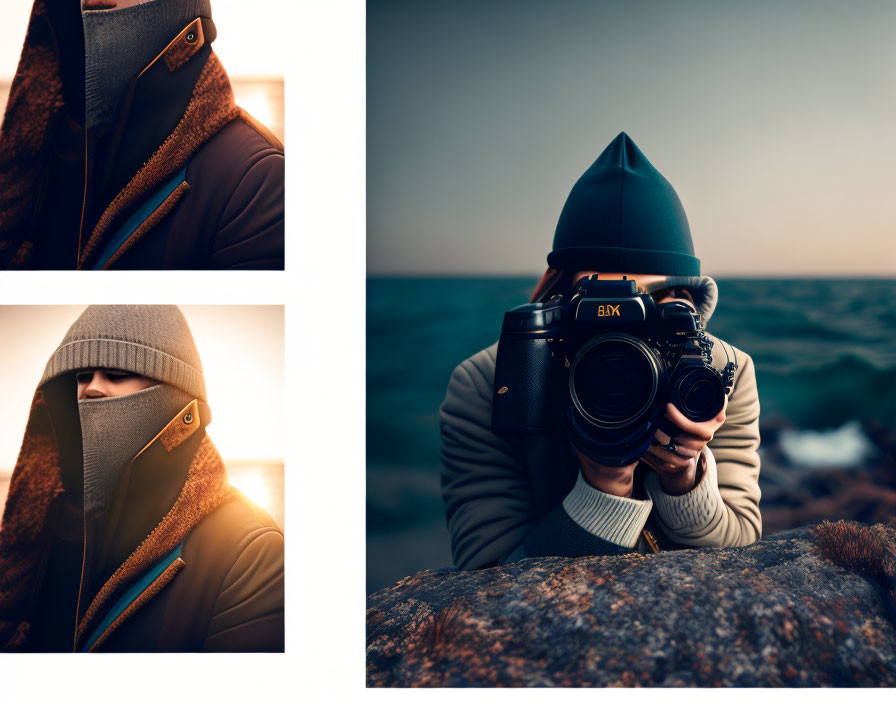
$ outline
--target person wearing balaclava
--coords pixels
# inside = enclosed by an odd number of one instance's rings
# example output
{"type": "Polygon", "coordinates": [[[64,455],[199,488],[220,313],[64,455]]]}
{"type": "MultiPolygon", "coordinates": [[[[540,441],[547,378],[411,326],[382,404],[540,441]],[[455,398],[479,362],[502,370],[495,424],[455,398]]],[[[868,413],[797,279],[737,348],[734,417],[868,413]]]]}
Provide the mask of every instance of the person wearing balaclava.
{"type": "MultiPolygon", "coordinates": [[[[453,372],[440,411],[443,494],[454,562],[461,569],[481,568],[529,557],[550,555],[573,556],[648,552],[685,546],[734,546],[751,544],[761,536],[759,473],[759,405],[753,360],[746,353],[706,333],[712,344],[711,365],[721,372],[731,362],[737,366],[723,410],[708,422],[691,422],[670,402],[664,411],[666,426],[661,425],[640,460],[621,467],[600,465],[588,450],[593,444],[559,421],[551,435],[495,434],[491,426],[497,343],[465,360],[453,372]]],[[[597,274],[598,280],[631,279],[641,293],[650,293],[658,303],[679,301],[695,309],[705,326],[717,303],[717,286],[710,277],[701,276],[686,216],[675,190],[624,132],[620,134],[575,184],[560,215],[546,272],[532,296],[532,303],[570,292],[580,277],[597,274]]]]}
{"type": "Polygon", "coordinates": [[[283,269],[284,258],[284,148],[272,133],[235,104],[230,82],[211,46],[216,36],[209,0],[35,0],[25,41],[0,130],[0,269],[283,269]]]}
{"type": "Polygon", "coordinates": [[[186,321],[176,306],[91,306],[76,320],[48,362],[35,395],[0,526],[0,650],[42,652],[103,651],[283,651],[283,536],[273,519],[228,484],[225,466],[205,430],[211,420],[200,359],[186,321]]]}

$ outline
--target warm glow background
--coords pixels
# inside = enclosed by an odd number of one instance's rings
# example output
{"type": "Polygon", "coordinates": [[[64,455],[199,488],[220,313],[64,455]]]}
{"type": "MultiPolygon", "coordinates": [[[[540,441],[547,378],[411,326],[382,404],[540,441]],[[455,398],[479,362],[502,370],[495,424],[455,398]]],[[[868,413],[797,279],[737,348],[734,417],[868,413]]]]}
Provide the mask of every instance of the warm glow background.
{"type": "MultiPolygon", "coordinates": [[[[227,464],[231,481],[254,501],[268,510],[282,527],[283,522],[284,394],[284,323],[282,306],[200,306],[180,306],[188,321],[201,357],[213,418],[208,432],[227,464]]],[[[33,395],[48,359],[85,306],[0,306],[0,337],[5,343],[0,348],[0,368],[4,373],[4,391],[0,399],[0,416],[5,420],[0,426],[0,504],[5,497],[6,484],[17,457],[33,395]]]]}
{"type": "MultiPolygon", "coordinates": [[[[243,0],[212,0],[212,14],[219,34],[212,46],[230,75],[238,104],[271,129],[282,141],[284,137],[284,118],[283,79],[289,42],[290,22],[275,20],[286,15],[287,0],[267,0],[261,5],[243,0]]],[[[0,7],[0,113],[4,109],[10,83],[15,73],[26,31],[33,0],[2,0],[0,7]]]]}

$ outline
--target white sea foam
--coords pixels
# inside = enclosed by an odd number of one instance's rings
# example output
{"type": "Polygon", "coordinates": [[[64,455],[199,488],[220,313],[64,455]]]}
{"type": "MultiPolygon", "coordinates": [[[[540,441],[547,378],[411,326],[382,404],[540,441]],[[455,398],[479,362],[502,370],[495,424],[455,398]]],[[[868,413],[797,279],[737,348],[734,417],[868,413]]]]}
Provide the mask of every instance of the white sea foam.
{"type": "Polygon", "coordinates": [[[862,430],[859,421],[852,420],[837,428],[820,431],[808,430],[782,430],[780,437],[780,445],[785,456],[792,465],[812,468],[837,467],[857,467],[874,454],[876,448],[862,430]]]}

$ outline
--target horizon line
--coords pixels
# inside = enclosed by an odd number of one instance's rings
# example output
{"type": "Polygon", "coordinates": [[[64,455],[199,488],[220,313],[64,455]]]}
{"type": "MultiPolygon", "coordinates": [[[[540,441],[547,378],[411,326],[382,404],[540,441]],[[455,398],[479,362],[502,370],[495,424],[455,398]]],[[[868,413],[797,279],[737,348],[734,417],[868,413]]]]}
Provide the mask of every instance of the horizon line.
{"type": "MultiPolygon", "coordinates": [[[[802,280],[809,279],[840,280],[896,280],[896,272],[891,274],[879,273],[731,273],[714,273],[710,277],[722,279],[767,280],[802,280]]],[[[429,278],[457,278],[461,279],[478,278],[540,278],[544,272],[533,273],[529,272],[381,272],[372,272],[368,271],[365,276],[369,279],[384,278],[406,278],[410,279],[429,278]]]]}

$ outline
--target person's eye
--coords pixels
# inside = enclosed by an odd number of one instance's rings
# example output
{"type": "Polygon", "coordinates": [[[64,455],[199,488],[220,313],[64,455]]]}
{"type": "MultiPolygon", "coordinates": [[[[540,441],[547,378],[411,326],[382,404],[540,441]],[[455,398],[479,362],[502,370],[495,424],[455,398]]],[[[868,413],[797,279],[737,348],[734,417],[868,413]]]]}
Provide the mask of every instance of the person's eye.
{"type": "Polygon", "coordinates": [[[78,384],[86,384],[90,382],[92,378],[93,374],[91,373],[77,373],[76,376],[76,380],[78,384]]]}
{"type": "Polygon", "coordinates": [[[113,372],[107,372],[107,376],[110,380],[114,382],[118,382],[133,378],[137,376],[135,373],[123,371],[117,371],[113,372]]]}

